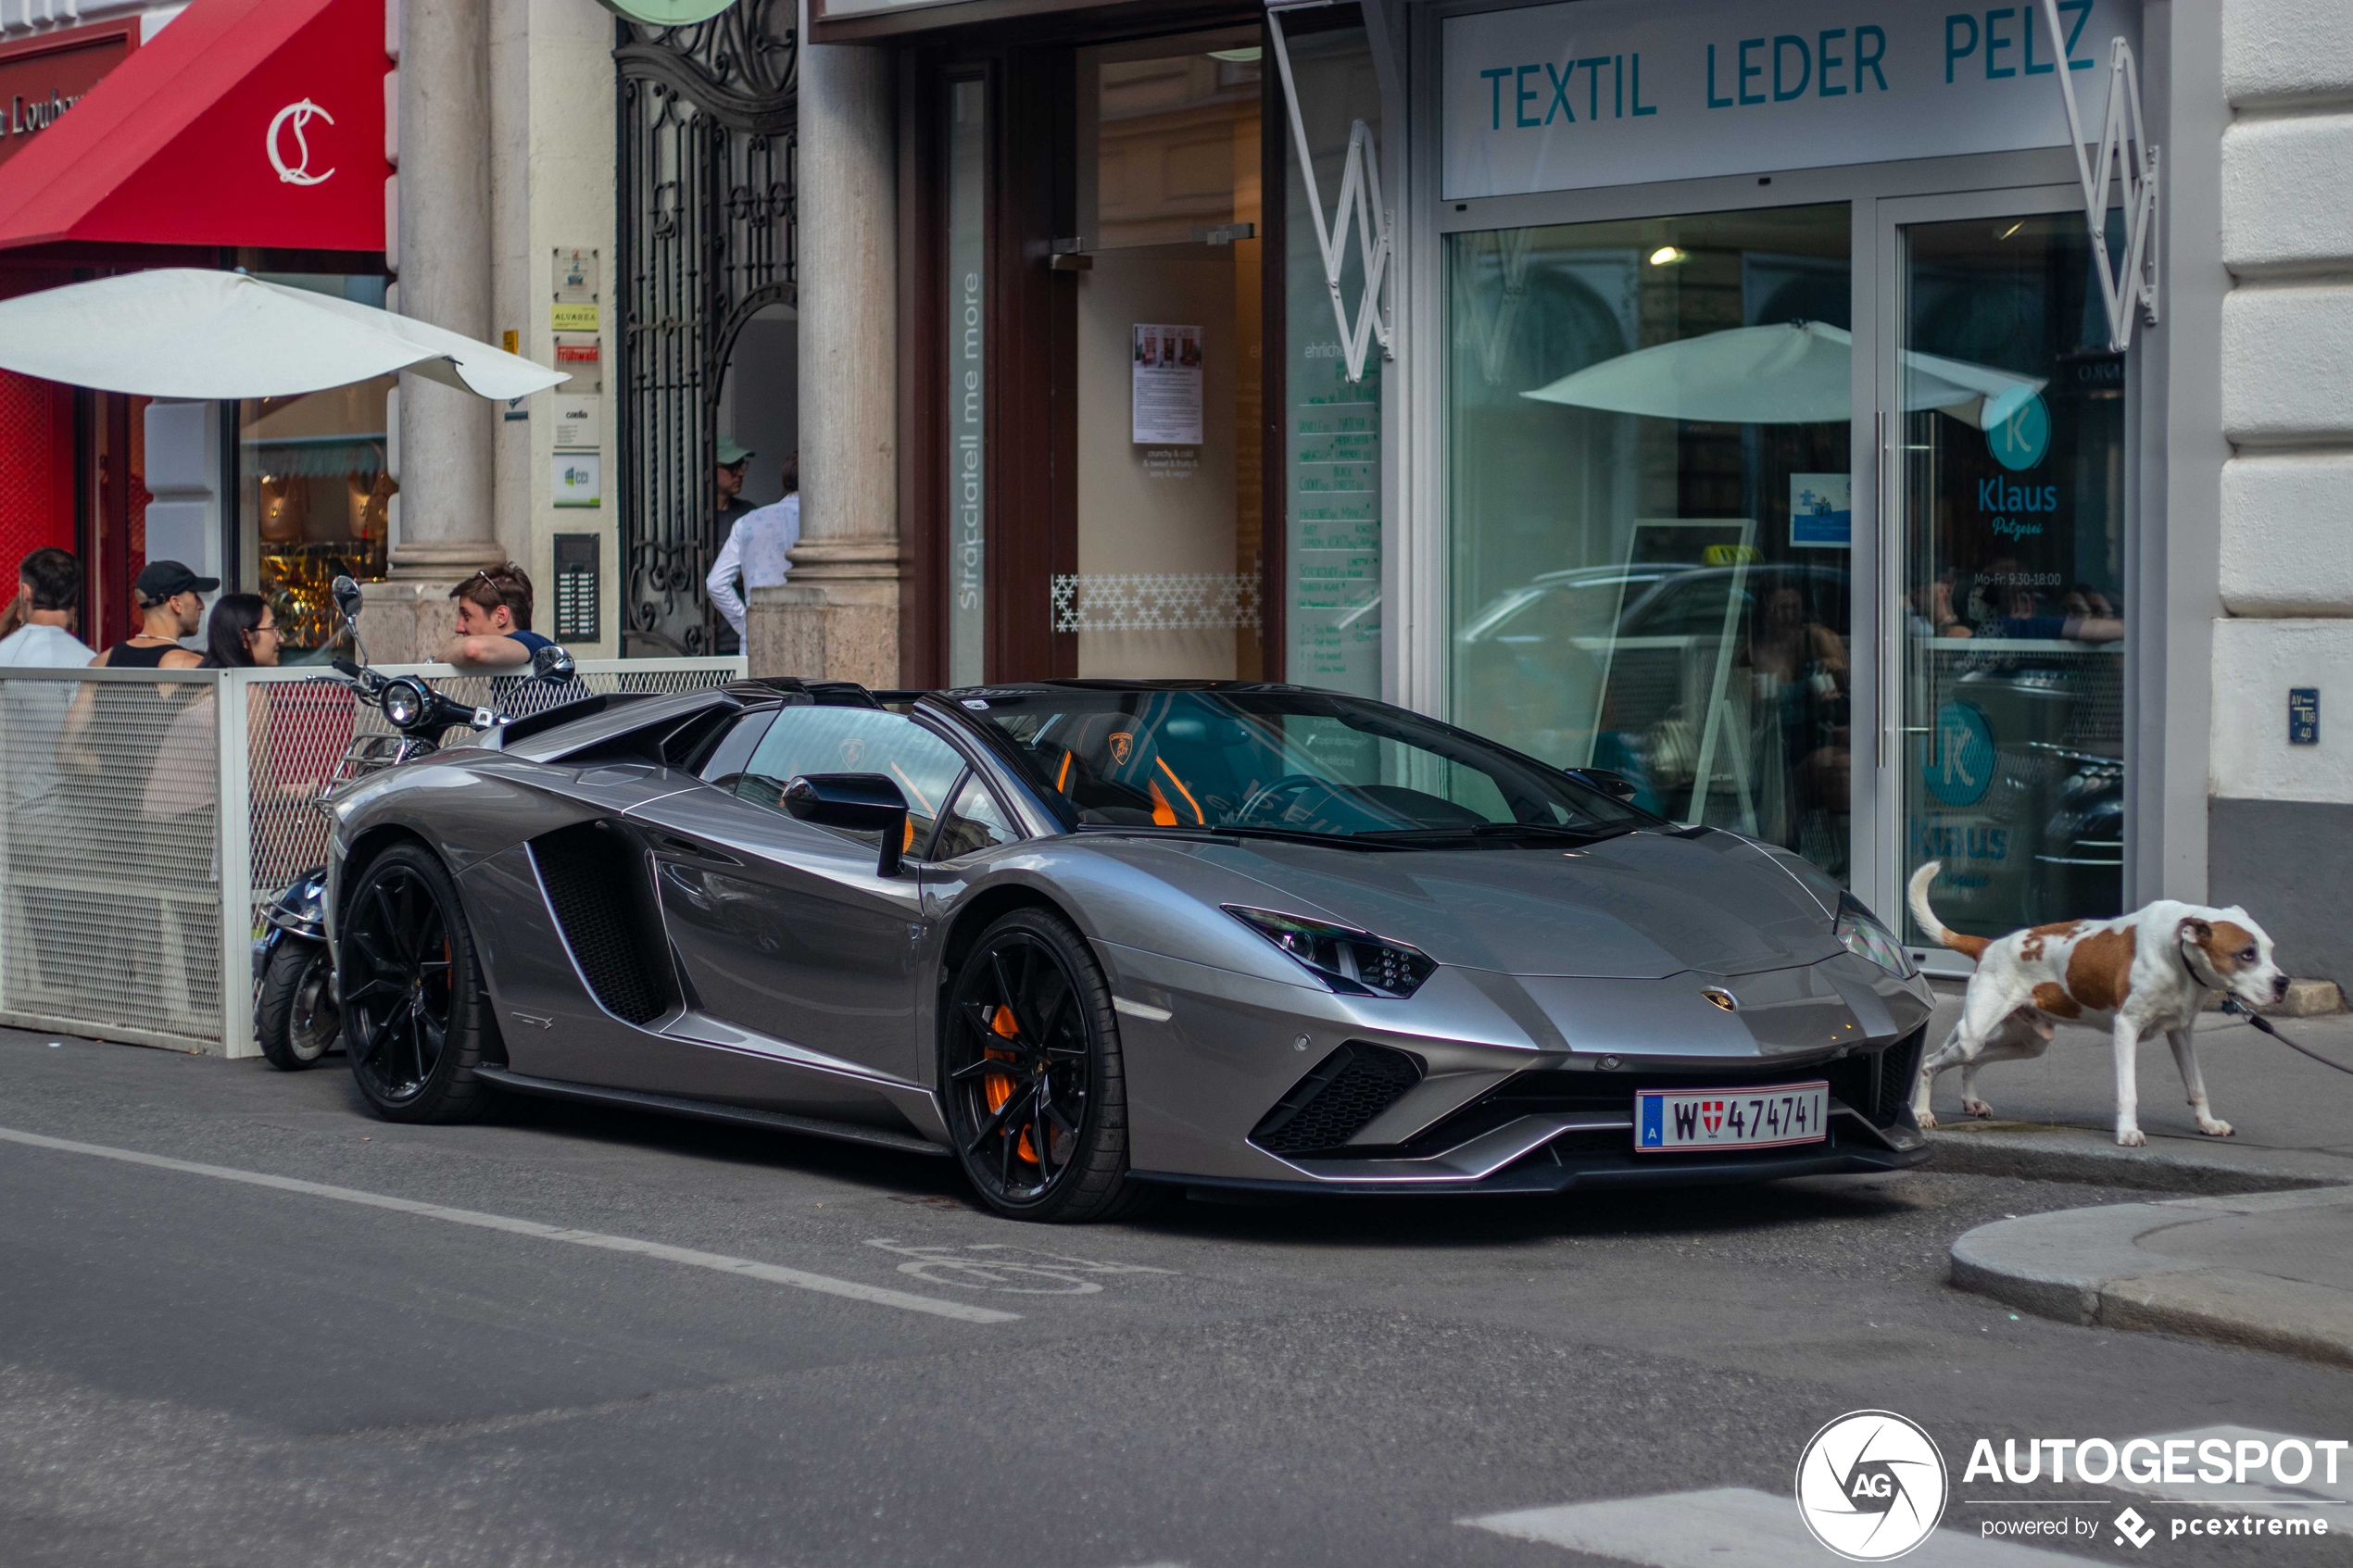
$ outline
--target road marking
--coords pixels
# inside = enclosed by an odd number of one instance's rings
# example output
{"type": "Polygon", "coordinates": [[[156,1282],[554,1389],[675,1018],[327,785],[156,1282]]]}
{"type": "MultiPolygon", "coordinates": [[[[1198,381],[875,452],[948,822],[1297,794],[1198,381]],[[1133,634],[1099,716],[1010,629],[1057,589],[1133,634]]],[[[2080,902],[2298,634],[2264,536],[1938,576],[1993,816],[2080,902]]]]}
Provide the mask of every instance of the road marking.
{"type": "Polygon", "coordinates": [[[83,1155],[314,1197],[484,1229],[698,1267],[849,1299],[971,1323],[991,1323],[1019,1321],[1020,1314],[867,1285],[747,1259],[417,1201],[348,1188],[0,1128],[0,1141],[83,1155]]]}
{"type": "MultiPolygon", "coordinates": [[[[1805,1528],[1793,1499],[1747,1488],[1724,1488],[1529,1510],[1461,1520],[1459,1524],[1525,1540],[1553,1544],[1584,1553],[1663,1568],[1721,1568],[1735,1562],[1743,1568],[1819,1568],[1831,1557],[1805,1528]]],[[[1903,1559],[1908,1568],[2057,1568],[2089,1560],[1941,1528],[1903,1559]]]]}
{"type": "Polygon", "coordinates": [[[865,1245],[916,1260],[898,1265],[900,1272],[934,1284],[1019,1294],[1099,1294],[1103,1286],[1086,1275],[1173,1274],[1176,1271],[1143,1265],[1098,1262],[1003,1243],[975,1244],[963,1248],[902,1244],[892,1238],[869,1238],[865,1245]],[[1001,1254],[1022,1254],[1037,1262],[1001,1254]]]}

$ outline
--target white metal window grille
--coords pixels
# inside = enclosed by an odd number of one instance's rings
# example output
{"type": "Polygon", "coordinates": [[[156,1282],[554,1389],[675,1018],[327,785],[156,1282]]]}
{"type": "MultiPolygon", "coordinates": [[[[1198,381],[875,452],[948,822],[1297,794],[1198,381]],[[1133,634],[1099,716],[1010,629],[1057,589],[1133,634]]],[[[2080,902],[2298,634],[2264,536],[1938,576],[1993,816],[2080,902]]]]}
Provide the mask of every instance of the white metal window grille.
{"type": "Polygon", "coordinates": [[[1259,629],[1263,624],[1262,588],[1258,574],[1062,574],[1051,579],[1051,607],[1055,632],[1153,632],[1259,629]]]}
{"type": "MultiPolygon", "coordinates": [[[[1384,204],[1377,146],[1370,128],[1360,119],[1353,122],[1336,207],[1327,221],[1281,21],[1282,8],[1269,6],[1267,21],[1342,353],[1347,381],[1362,382],[1369,343],[1378,340],[1385,360],[1394,356],[1389,295],[1385,291],[1388,263],[1393,249],[1393,214],[1384,204]],[[1353,316],[1343,300],[1341,287],[1353,220],[1361,266],[1361,295],[1353,316]]],[[[1330,0],[1307,0],[1310,6],[1327,4],[1330,0]]]]}
{"type": "Polygon", "coordinates": [[[2071,77],[2067,31],[2062,25],[2057,0],[2041,0],[2040,8],[2053,38],[2054,58],[2063,67],[2055,72],[2063,100],[2085,206],[2087,226],[2108,321],[2111,352],[2121,354],[2129,348],[2136,313],[2151,327],[2158,323],[2159,250],[2152,241],[2158,196],[2159,152],[2145,137],[2136,64],[2129,43],[2120,36],[2111,40],[2108,90],[2097,147],[2088,154],[2071,77]],[[2123,255],[2112,257],[2108,245],[2107,222],[2110,195],[2120,184],[2124,234],[2123,255]]]}
{"type": "MultiPolygon", "coordinates": [[[[326,857],[327,822],[312,804],[355,733],[384,733],[380,713],[356,706],[347,688],[302,671],[108,671],[0,669],[0,1023],[234,1057],[253,1055],[251,948],[263,907],[326,857]]],[[[719,686],[745,673],[739,658],[582,661],[575,691],[673,692],[719,686]]],[[[445,665],[392,669],[428,676],[456,701],[495,706],[503,678],[459,674],[445,665]]]]}

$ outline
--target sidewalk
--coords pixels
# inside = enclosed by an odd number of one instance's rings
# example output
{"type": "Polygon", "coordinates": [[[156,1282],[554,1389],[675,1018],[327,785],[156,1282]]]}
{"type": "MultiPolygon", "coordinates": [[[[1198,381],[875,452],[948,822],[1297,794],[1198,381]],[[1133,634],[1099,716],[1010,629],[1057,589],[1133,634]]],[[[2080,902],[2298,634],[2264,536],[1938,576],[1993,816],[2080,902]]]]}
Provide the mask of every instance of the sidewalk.
{"type": "MultiPolygon", "coordinates": [[[[2139,1121],[2149,1143],[2125,1149],[2113,1143],[2114,1077],[2108,1033],[2064,1024],[2040,1060],[1994,1063],[1981,1073],[1978,1091],[1995,1111],[1994,1122],[1969,1120],[1960,1111],[1957,1071],[1939,1077],[1932,1102],[1941,1125],[1931,1135],[1937,1169],[2080,1182],[2158,1191],[2215,1195],[2353,1184],[2353,1075],[2331,1071],[2234,1018],[2209,1011],[2196,1024],[2199,1056],[2216,1115],[2234,1125],[2233,1136],[2211,1139],[2196,1132],[2170,1048],[2162,1037],[2143,1043],[2138,1057],[2139,1121]]],[[[2275,1020],[2280,1032],[2308,1048],[2353,1067],[2353,1013],[2275,1020]]],[[[1958,1012],[1959,994],[1940,985],[1940,1002],[1927,1035],[1930,1051],[1942,1044],[1958,1012]]]]}
{"type": "Polygon", "coordinates": [[[1951,1250],[1953,1283],[2041,1315],[2088,1324],[2185,1334],[2336,1365],[2353,1366],[2353,1186],[2233,1198],[2206,1198],[2058,1211],[1990,1223],[1962,1235],[1951,1250]]]}

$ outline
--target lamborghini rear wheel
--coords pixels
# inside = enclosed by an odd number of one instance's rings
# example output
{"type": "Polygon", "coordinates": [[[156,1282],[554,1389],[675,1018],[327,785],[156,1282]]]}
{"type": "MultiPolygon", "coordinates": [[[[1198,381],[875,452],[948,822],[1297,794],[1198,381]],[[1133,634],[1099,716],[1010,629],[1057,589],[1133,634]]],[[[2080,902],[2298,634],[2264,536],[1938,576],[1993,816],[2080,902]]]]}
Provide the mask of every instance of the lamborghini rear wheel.
{"type": "Polygon", "coordinates": [[[963,1171],[984,1199],[1001,1214],[1038,1222],[1081,1223],[1115,1218],[1138,1203],[1140,1190],[1127,1176],[1127,1128],[1123,1066],[1111,990],[1085,941],[1067,922],[1041,909],[1020,909],[1000,918],[985,931],[957,972],[948,996],[939,1080],[944,1110],[963,1171]]]}

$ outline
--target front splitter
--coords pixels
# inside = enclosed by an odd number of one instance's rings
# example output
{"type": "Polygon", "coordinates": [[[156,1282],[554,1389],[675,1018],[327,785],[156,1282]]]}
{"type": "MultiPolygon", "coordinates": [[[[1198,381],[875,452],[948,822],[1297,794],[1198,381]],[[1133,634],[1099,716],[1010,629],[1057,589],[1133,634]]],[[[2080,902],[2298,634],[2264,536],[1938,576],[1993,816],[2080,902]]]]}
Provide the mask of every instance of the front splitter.
{"type": "Polygon", "coordinates": [[[1852,1148],[1774,1155],[1680,1157],[1673,1156],[1574,1157],[1556,1162],[1535,1155],[1477,1181],[1446,1183],[1273,1179],[1200,1176],[1164,1172],[1134,1171],[1131,1179],[1151,1184],[1242,1193],[1366,1197],[1547,1196],[1573,1191],[1737,1185],[1821,1174],[1883,1173],[1916,1167],[1929,1161],[1932,1150],[1925,1146],[1908,1149],[1852,1148]]]}

